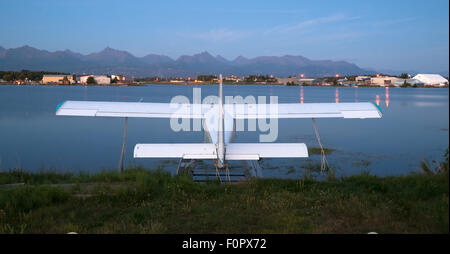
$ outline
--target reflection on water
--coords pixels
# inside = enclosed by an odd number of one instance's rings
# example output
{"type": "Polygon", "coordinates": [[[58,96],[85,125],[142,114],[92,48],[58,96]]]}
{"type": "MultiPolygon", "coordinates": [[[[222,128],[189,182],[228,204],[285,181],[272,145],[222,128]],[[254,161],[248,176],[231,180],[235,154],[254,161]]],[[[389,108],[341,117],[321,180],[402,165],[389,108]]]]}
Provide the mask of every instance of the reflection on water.
{"type": "MultiPolygon", "coordinates": [[[[384,102],[385,102],[386,107],[389,107],[390,101],[389,87],[385,87],[385,95],[384,93],[385,98],[384,102]]],[[[340,102],[340,97],[339,88],[335,86],[334,91],[334,100],[335,104],[340,102]]],[[[301,104],[303,104],[306,98],[304,91],[304,87],[300,85],[300,91],[299,100],[301,104]]],[[[349,88],[347,89],[354,89],[354,100],[346,102],[359,102],[358,86],[355,87],[349,88]]],[[[375,97],[375,102],[379,107],[381,102],[380,98],[380,95],[376,94],[375,97]]],[[[272,91],[270,94],[272,95],[272,91]]]]}
{"type": "Polygon", "coordinates": [[[389,96],[389,87],[385,87],[385,101],[386,107],[389,107],[389,101],[390,103],[389,96]]]}
{"type": "Polygon", "coordinates": [[[300,103],[303,104],[304,102],[304,93],[303,86],[301,86],[300,89],[300,103]]]}
{"type": "Polygon", "coordinates": [[[335,89],[335,102],[338,103],[339,103],[339,91],[337,87],[335,89]]]}
{"type": "Polygon", "coordinates": [[[430,102],[416,101],[418,102],[414,102],[413,104],[418,107],[445,107],[446,104],[443,102],[430,102]]]}

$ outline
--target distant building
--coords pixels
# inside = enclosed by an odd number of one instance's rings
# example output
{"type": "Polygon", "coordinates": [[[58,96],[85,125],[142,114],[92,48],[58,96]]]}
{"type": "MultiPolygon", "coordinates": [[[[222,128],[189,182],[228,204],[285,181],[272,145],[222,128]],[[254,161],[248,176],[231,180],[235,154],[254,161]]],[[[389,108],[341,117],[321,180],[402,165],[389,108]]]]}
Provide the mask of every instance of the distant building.
{"type": "Polygon", "coordinates": [[[241,80],[236,76],[230,75],[232,76],[226,77],[224,77],[223,80],[224,81],[238,82],[241,80]]]}
{"type": "Polygon", "coordinates": [[[73,76],[71,75],[50,75],[44,74],[46,75],[43,75],[42,83],[45,84],[52,84],[50,83],[57,84],[61,84],[65,82],[69,82],[69,84],[74,83],[73,76]],[[69,81],[64,81],[64,80],[68,80],[69,81]],[[65,79],[66,78],[68,79],[65,79]]]}
{"type": "Polygon", "coordinates": [[[337,84],[342,85],[347,85],[351,83],[347,78],[342,78],[344,79],[338,79],[336,80],[337,84]]]}
{"type": "Polygon", "coordinates": [[[115,80],[116,79],[117,79],[118,83],[133,83],[134,80],[133,77],[122,75],[111,75],[111,81],[115,80]]]}
{"type": "Polygon", "coordinates": [[[393,85],[399,87],[405,84],[405,81],[408,84],[412,86],[424,86],[424,83],[416,79],[399,79],[394,82],[393,81],[393,85]]]}
{"type": "Polygon", "coordinates": [[[371,77],[370,79],[370,83],[373,85],[386,86],[393,85],[396,81],[400,79],[401,78],[395,77],[383,76],[380,76],[376,77],[371,77]]]}
{"type": "Polygon", "coordinates": [[[312,85],[317,83],[317,80],[312,78],[302,78],[298,79],[299,84],[301,84],[312,85]]]}
{"type": "Polygon", "coordinates": [[[14,80],[13,83],[18,85],[22,85],[27,83],[27,81],[25,80],[14,80]]]}
{"type": "Polygon", "coordinates": [[[355,82],[366,83],[370,82],[371,77],[369,76],[358,76],[356,77],[355,78],[355,82]]]}
{"type": "Polygon", "coordinates": [[[111,79],[108,76],[104,75],[88,75],[84,76],[81,76],[80,79],[80,83],[85,84],[87,84],[87,80],[89,77],[93,77],[97,84],[102,85],[107,85],[111,83],[111,79]]]}
{"type": "Polygon", "coordinates": [[[41,83],[41,81],[37,81],[29,80],[27,83],[31,85],[40,85],[41,83]]]}
{"type": "Polygon", "coordinates": [[[288,82],[296,84],[299,84],[299,78],[298,78],[294,76],[295,77],[281,78],[277,78],[277,81],[278,83],[286,85],[288,82]]]}
{"type": "Polygon", "coordinates": [[[168,82],[173,83],[183,83],[187,81],[183,80],[171,80],[168,82]]]}
{"type": "Polygon", "coordinates": [[[443,78],[441,75],[437,74],[418,74],[412,78],[423,83],[427,86],[445,86],[449,84],[447,79],[443,78]]]}

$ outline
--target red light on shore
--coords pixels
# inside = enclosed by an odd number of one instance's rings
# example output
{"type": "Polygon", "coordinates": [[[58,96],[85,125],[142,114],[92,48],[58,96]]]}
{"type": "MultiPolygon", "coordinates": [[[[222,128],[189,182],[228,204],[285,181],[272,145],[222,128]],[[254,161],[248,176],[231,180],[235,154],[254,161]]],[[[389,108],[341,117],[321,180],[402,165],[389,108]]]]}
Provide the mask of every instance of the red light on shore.
{"type": "Polygon", "coordinates": [[[339,91],[337,87],[336,86],[335,93],[335,103],[339,103],[339,91]]]}
{"type": "Polygon", "coordinates": [[[338,78],[339,76],[339,74],[336,74],[335,77],[338,78]]]}
{"type": "Polygon", "coordinates": [[[304,74],[300,74],[300,77],[303,78],[304,76],[304,74]]]}

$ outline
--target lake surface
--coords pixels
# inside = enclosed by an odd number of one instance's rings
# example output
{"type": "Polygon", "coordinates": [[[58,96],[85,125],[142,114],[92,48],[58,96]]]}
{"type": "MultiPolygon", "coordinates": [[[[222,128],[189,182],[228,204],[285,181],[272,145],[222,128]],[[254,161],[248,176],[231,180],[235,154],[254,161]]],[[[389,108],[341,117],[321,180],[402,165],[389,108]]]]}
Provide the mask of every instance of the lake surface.
{"type": "MultiPolygon", "coordinates": [[[[364,170],[380,176],[407,174],[419,170],[419,163],[423,160],[441,160],[449,140],[449,89],[398,88],[328,87],[293,87],[261,85],[224,85],[224,96],[278,96],[278,103],[343,102],[376,102],[383,111],[383,119],[316,119],[323,146],[336,150],[326,157],[331,167],[337,169],[337,175],[347,175],[356,174],[364,170]]],[[[174,96],[183,95],[192,100],[193,86],[181,85],[150,85],[142,87],[24,86],[0,86],[0,171],[18,167],[32,171],[52,168],[62,172],[75,171],[97,171],[104,169],[116,169],[120,155],[124,123],[124,118],[80,117],[55,116],[55,110],[58,104],[66,100],[85,100],[145,102],[169,102],[174,96]]],[[[169,119],[129,118],[125,158],[126,165],[140,165],[154,169],[158,167],[174,173],[179,160],[155,159],[133,159],[133,151],[135,143],[170,143],[205,142],[204,132],[175,132],[170,129],[169,119]]],[[[320,162],[320,155],[313,155],[306,159],[264,159],[261,163],[265,177],[300,178],[305,172],[303,168],[320,162]]],[[[277,142],[303,142],[309,147],[318,147],[311,119],[281,119],[279,123],[279,130],[277,142]]],[[[237,132],[232,142],[258,142],[260,132],[237,132]]],[[[202,97],[219,94],[217,85],[201,86],[202,97]]],[[[231,166],[240,167],[239,162],[233,162],[231,166]]]]}

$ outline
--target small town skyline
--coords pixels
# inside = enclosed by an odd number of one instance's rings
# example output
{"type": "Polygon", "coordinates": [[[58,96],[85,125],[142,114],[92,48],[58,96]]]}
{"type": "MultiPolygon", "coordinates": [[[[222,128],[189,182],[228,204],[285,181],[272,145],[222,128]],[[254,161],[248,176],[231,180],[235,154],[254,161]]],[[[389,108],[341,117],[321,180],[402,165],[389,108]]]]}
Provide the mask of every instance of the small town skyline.
{"type": "Polygon", "coordinates": [[[353,75],[341,76],[338,74],[328,77],[311,77],[301,73],[297,75],[291,75],[287,77],[276,77],[273,75],[250,75],[237,77],[237,75],[222,76],[212,75],[199,75],[195,77],[169,77],[165,78],[157,77],[137,78],[120,74],[92,75],[94,74],[76,74],[52,72],[34,72],[27,70],[23,70],[19,72],[8,72],[0,71],[0,84],[35,85],[104,85],[137,86],[155,84],[205,85],[224,83],[224,84],[245,85],[249,84],[268,85],[301,86],[317,86],[356,87],[360,86],[371,87],[401,87],[405,88],[430,87],[448,87],[448,77],[445,78],[438,74],[418,74],[414,76],[407,73],[403,73],[397,76],[379,74],[373,75],[353,75]]]}

